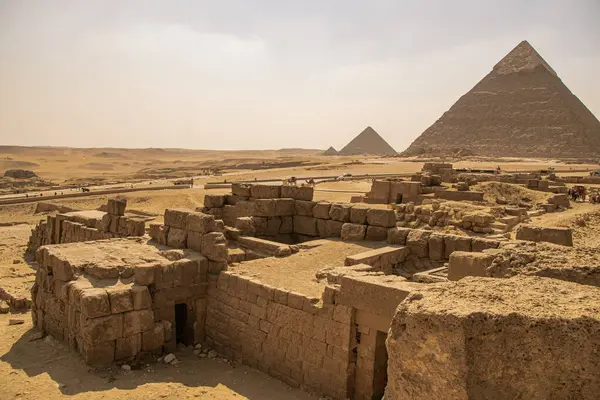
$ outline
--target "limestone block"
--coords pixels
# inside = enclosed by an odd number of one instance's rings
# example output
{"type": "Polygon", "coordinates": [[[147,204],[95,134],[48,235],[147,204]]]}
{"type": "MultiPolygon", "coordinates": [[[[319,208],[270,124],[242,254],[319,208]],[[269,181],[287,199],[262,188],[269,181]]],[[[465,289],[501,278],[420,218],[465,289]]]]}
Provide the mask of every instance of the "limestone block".
{"type": "Polygon", "coordinates": [[[152,310],[146,309],[144,310],[137,310],[128,312],[121,314],[117,314],[123,316],[123,322],[122,337],[126,337],[134,335],[148,330],[152,327],[154,322],[154,318],[152,310]]]}
{"type": "Polygon", "coordinates": [[[466,237],[453,235],[445,235],[445,258],[448,259],[451,253],[455,251],[459,251],[468,252],[472,251],[472,240],[470,237],[466,237]]]}
{"type": "Polygon", "coordinates": [[[256,205],[254,201],[240,201],[235,205],[236,211],[236,215],[239,217],[249,217],[254,215],[255,211],[256,205]]]}
{"type": "Polygon", "coordinates": [[[429,237],[431,236],[431,232],[429,231],[413,229],[408,234],[406,240],[406,244],[409,249],[411,254],[418,257],[428,257],[429,252],[428,245],[429,237]]]}
{"type": "Polygon", "coordinates": [[[269,217],[271,218],[267,218],[267,229],[265,234],[269,236],[273,236],[278,234],[280,229],[281,225],[282,222],[280,217],[269,217]]]}
{"type": "Polygon", "coordinates": [[[123,332],[124,328],[123,323],[123,314],[116,314],[94,318],[86,318],[82,313],[80,316],[80,322],[81,336],[87,343],[94,344],[101,343],[105,341],[114,340],[123,336],[123,332]]]}
{"type": "Polygon", "coordinates": [[[388,202],[389,197],[390,193],[391,183],[390,181],[380,181],[376,180],[372,182],[370,193],[369,191],[368,197],[376,202],[384,204],[388,202]]]}
{"type": "Polygon", "coordinates": [[[407,236],[411,229],[407,228],[397,227],[392,228],[388,229],[388,235],[387,240],[389,244],[405,245],[407,236]]]}
{"type": "Polygon", "coordinates": [[[367,212],[367,221],[369,225],[373,225],[378,226],[390,228],[396,226],[396,218],[394,210],[380,209],[369,209],[367,212]]]}
{"type": "Polygon", "coordinates": [[[367,214],[368,208],[364,207],[357,206],[353,206],[351,209],[350,216],[350,222],[356,224],[363,224],[363,225],[367,224],[367,214]]]}
{"type": "Polygon", "coordinates": [[[56,257],[52,257],[52,273],[55,278],[66,282],[70,280],[74,277],[74,269],[68,261],[60,259],[56,257]]]}
{"type": "Polygon", "coordinates": [[[223,271],[227,271],[227,261],[217,261],[219,262],[209,260],[208,267],[208,273],[211,274],[218,274],[223,271]]]}
{"type": "Polygon", "coordinates": [[[181,249],[186,248],[187,242],[187,232],[186,230],[170,226],[167,235],[167,246],[174,248],[179,248],[181,249]]]}
{"type": "Polygon", "coordinates": [[[186,220],[188,214],[194,213],[194,211],[187,209],[166,209],[164,215],[164,225],[171,227],[182,229],[186,229],[186,220]]]}
{"type": "Polygon", "coordinates": [[[297,215],[313,217],[313,209],[314,208],[316,204],[314,201],[296,200],[295,203],[295,214],[297,215]]]}
{"type": "Polygon", "coordinates": [[[266,217],[251,217],[252,219],[252,224],[254,228],[256,236],[257,235],[266,235],[268,230],[268,218],[266,217]]]}
{"type": "Polygon", "coordinates": [[[161,322],[155,322],[151,329],[142,333],[142,350],[146,352],[151,352],[160,351],[165,341],[165,325],[161,322]]]}
{"type": "Polygon", "coordinates": [[[291,216],[284,216],[286,217],[281,217],[281,223],[279,231],[280,234],[289,234],[293,233],[293,217],[291,216]]]}
{"type": "Polygon", "coordinates": [[[254,216],[265,217],[272,217],[276,216],[276,203],[275,199],[258,199],[253,202],[255,203],[254,216]]]}
{"type": "Polygon", "coordinates": [[[127,232],[127,236],[143,236],[145,233],[145,220],[141,218],[135,217],[130,218],[126,218],[127,232]]]}
{"type": "Polygon", "coordinates": [[[466,276],[478,276],[483,277],[487,276],[487,270],[492,264],[496,256],[491,254],[475,252],[470,252],[456,251],[451,254],[449,259],[448,276],[448,280],[458,280],[466,276]]]}
{"type": "Polygon", "coordinates": [[[320,203],[316,203],[313,209],[313,215],[315,218],[324,219],[330,219],[329,213],[330,213],[331,204],[327,202],[318,202],[320,203]]]}
{"type": "Polygon", "coordinates": [[[203,235],[201,242],[201,253],[207,258],[212,261],[227,261],[227,241],[225,237],[222,233],[218,232],[212,232],[207,234],[203,235]]]}
{"type": "Polygon", "coordinates": [[[436,261],[441,261],[446,259],[445,250],[445,235],[440,234],[436,233],[432,233],[429,239],[428,245],[429,249],[429,259],[436,261]]]}
{"type": "Polygon", "coordinates": [[[115,341],[105,341],[100,343],[92,344],[88,343],[84,340],[77,340],[78,348],[84,360],[88,365],[97,366],[103,366],[112,364],[115,359],[115,341]]]}
{"type": "Polygon", "coordinates": [[[495,249],[499,247],[500,243],[499,241],[491,239],[481,238],[472,238],[472,251],[475,252],[481,252],[486,249],[495,249]]]}
{"type": "Polygon", "coordinates": [[[316,236],[318,235],[316,222],[316,218],[309,217],[305,216],[299,216],[297,215],[293,217],[294,233],[311,236],[316,236]]]}
{"type": "Polygon", "coordinates": [[[124,216],[127,203],[127,199],[108,199],[107,208],[107,213],[116,216],[124,216]]]}
{"type": "Polygon", "coordinates": [[[204,198],[204,206],[208,208],[220,208],[224,206],[225,204],[225,195],[214,195],[206,194],[204,198]]]}
{"type": "Polygon", "coordinates": [[[372,241],[387,241],[388,229],[383,227],[377,226],[373,226],[369,225],[367,228],[365,240],[372,241]]]}
{"type": "Polygon", "coordinates": [[[281,186],[277,185],[250,185],[250,197],[257,199],[273,199],[281,197],[281,186]]]}
{"type": "Polygon", "coordinates": [[[111,308],[111,313],[115,314],[130,311],[134,309],[133,300],[130,287],[128,286],[111,286],[106,289],[108,295],[111,308]]]}
{"type": "Polygon", "coordinates": [[[208,228],[214,220],[214,216],[207,214],[199,212],[194,212],[186,215],[186,220],[185,222],[186,226],[186,230],[195,232],[203,234],[208,232],[208,228]]]}
{"type": "Polygon", "coordinates": [[[134,335],[122,338],[116,339],[115,356],[115,360],[126,360],[134,358],[142,349],[142,335],[139,333],[134,335]]]}
{"type": "Polygon", "coordinates": [[[314,188],[309,186],[292,186],[283,185],[281,188],[281,197],[286,198],[291,198],[297,200],[311,201],[313,198],[314,188]]]}
{"type": "Polygon", "coordinates": [[[255,235],[256,230],[254,224],[254,219],[251,217],[239,217],[236,219],[235,228],[238,229],[241,233],[242,235],[253,236],[255,235]]]}
{"type": "Polygon", "coordinates": [[[195,251],[201,252],[201,246],[203,234],[199,232],[193,231],[187,231],[187,239],[186,248],[191,249],[195,251]]]}
{"type": "Polygon", "coordinates": [[[152,299],[149,292],[147,286],[135,285],[131,289],[131,294],[133,306],[133,310],[138,310],[147,309],[151,308],[152,304],[152,299]]]}
{"type": "Polygon", "coordinates": [[[564,227],[540,227],[524,225],[517,228],[516,235],[516,240],[524,240],[538,242],[547,242],[565,246],[573,246],[572,229],[564,227]]]}
{"type": "Polygon", "coordinates": [[[336,237],[340,237],[343,224],[341,221],[317,219],[317,230],[320,237],[325,238],[336,237]]]}
{"type": "Polygon", "coordinates": [[[108,295],[105,289],[97,288],[90,288],[88,289],[82,290],[79,298],[79,302],[83,315],[89,318],[94,318],[104,316],[111,314],[111,309],[108,295]]]}
{"type": "Polygon", "coordinates": [[[341,234],[341,239],[344,241],[361,241],[365,239],[367,227],[366,225],[348,223],[344,223],[342,227],[341,234]]]}
{"type": "Polygon", "coordinates": [[[232,194],[236,196],[245,197],[250,197],[251,195],[250,185],[237,183],[232,183],[232,194]]]}
{"type": "Polygon", "coordinates": [[[329,215],[330,219],[337,221],[346,222],[350,222],[350,213],[351,207],[349,204],[339,203],[335,203],[337,204],[332,204],[329,211],[329,215]]]}
{"type": "Polygon", "coordinates": [[[291,198],[283,198],[274,200],[275,204],[275,216],[293,216],[295,213],[295,200],[291,198]]]}

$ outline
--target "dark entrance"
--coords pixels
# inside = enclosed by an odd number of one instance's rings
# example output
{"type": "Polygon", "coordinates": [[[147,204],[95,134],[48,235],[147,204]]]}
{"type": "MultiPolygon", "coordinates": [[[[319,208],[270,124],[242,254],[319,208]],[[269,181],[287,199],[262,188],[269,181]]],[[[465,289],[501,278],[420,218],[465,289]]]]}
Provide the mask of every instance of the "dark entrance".
{"type": "Polygon", "coordinates": [[[182,343],[187,345],[188,338],[186,334],[187,329],[186,328],[188,316],[187,313],[187,304],[184,303],[180,304],[175,304],[175,319],[176,343],[182,343]]]}
{"type": "Polygon", "coordinates": [[[388,357],[385,343],[387,335],[387,333],[377,331],[376,337],[375,350],[373,389],[373,396],[372,398],[377,400],[382,399],[387,385],[387,369],[388,357]]]}
{"type": "Polygon", "coordinates": [[[402,204],[403,196],[403,194],[399,193],[398,193],[396,197],[396,204],[402,204]]]}

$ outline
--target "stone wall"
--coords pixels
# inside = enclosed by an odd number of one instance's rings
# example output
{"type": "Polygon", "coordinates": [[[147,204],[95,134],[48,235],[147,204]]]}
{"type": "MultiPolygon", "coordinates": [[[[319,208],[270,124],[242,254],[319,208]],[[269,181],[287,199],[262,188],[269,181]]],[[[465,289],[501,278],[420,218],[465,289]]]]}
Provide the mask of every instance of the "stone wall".
{"type": "Polygon", "coordinates": [[[32,231],[27,248],[28,254],[34,254],[39,247],[44,245],[90,241],[122,237],[141,236],[145,235],[145,218],[124,216],[126,204],[125,200],[108,199],[107,213],[93,210],[60,213],[55,216],[47,216],[46,221],[40,221],[32,231]]]}
{"type": "Polygon", "coordinates": [[[419,181],[413,182],[414,181],[392,180],[374,180],[372,183],[371,189],[364,199],[363,199],[365,203],[378,204],[389,204],[404,203],[416,200],[423,192],[421,177],[419,181]]]}
{"type": "Polygon", "coordinates": [[[319,299],[307,297],[301,294],[272,287],[255,280],[228,271],[221,273],[218,278],[210,281],[206,327],[207,342],[221,353],[272,375],[295,387],[302,387],[314,393],[323,394],[338,399],[346,398],[349,383],[350,347],[354,315],[351,308],[328,303],[322,304],[319,299]]]}

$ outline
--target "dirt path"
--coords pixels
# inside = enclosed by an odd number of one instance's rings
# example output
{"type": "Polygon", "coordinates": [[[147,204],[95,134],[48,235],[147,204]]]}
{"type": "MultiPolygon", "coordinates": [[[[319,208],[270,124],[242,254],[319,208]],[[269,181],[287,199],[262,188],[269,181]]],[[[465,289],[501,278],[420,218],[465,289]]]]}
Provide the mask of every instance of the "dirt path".
{"type": "Polygon", "coordinates": [[[126,371],[116,366],[106,369],[95,369],[85,365],[79,355],[60,343],[43,340],[30,341],[33,335],[30,313],[22,315],[26,322],[22,325],[8,326],[8,315],[0,315],[0,399],[58,399],[68,396],[74,399],[105,399],[109,400],[132,399],[208,399],[307,400],[315,398],[300,390],[292,388],[274,378],[245,366],[233,366],[221,359],[200,359],[188,348],[176,354],[181,364],[174,366],[160,364],[154,361],[138,370],[126,371]]]}

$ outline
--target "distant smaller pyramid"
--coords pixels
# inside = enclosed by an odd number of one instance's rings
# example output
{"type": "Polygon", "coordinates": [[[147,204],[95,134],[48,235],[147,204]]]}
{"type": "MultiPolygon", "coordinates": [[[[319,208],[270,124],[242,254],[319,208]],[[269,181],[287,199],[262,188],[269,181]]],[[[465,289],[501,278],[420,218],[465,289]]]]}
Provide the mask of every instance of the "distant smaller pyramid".
{"type": "Polygon", "coordinates": [[[322,155],[327,156],[331,156],[338,155],[338,151],[332,146],[330,146],[326,151],[322,153],[322,155]]]}
{"type": "Polygon", "coordinates": [[[396,155],[397,153],[370,125],[362,131],[362,132],[346,145],[343,149],[339,151],[338,155],[396,155]]]}

